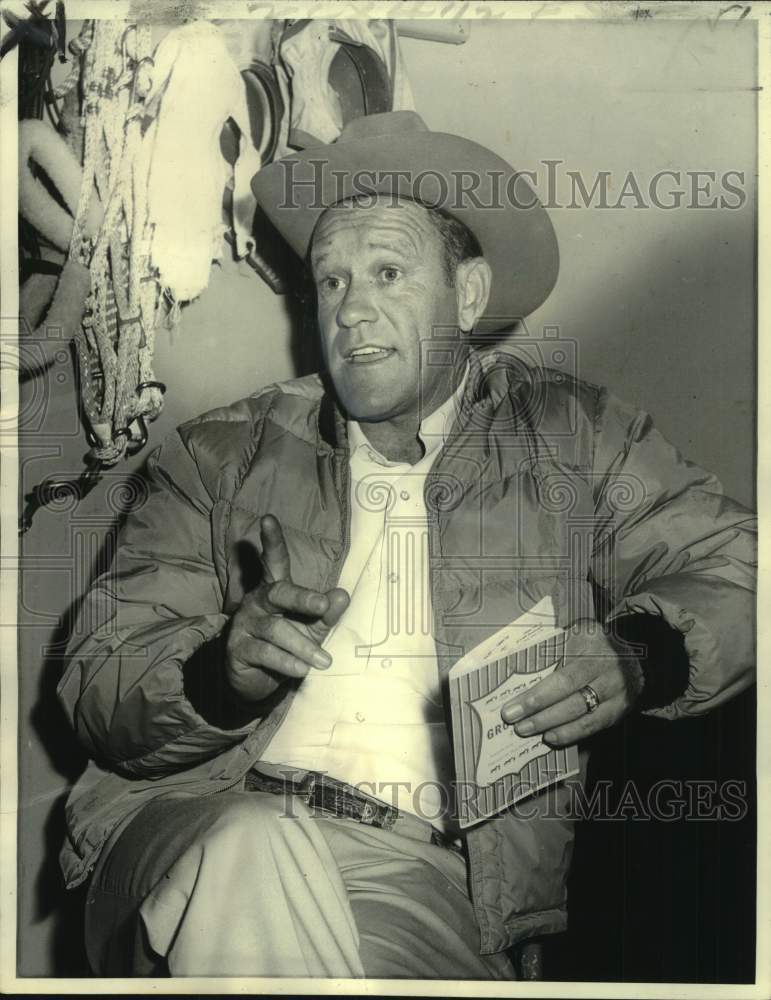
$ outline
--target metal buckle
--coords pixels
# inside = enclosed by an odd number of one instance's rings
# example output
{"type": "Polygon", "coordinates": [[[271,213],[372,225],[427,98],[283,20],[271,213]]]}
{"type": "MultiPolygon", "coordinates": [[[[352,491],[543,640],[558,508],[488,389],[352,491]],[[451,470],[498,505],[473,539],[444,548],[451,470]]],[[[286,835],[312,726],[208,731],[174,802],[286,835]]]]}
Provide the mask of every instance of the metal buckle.
{"type": "Polygon", "coordinates": [[[375,823],[377,815],[378,817],[379,808],[373,804],[366,801],[364,801],[361,815],[359,818],[359,822],[365,825],[379,825],[375,823]]]}

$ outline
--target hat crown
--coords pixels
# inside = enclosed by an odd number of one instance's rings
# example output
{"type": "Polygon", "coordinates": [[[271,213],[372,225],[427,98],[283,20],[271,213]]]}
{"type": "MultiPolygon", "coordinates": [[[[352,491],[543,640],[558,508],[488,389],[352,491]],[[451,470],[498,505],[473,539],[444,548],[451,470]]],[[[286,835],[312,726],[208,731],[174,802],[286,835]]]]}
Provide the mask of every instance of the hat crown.
{"type": "Polygon", "coordinates": [[[263,167],[251,181],[259,206],[301,259],[306,257],[318,219],[327,207],[364,192],[408,197],[431,207],[442,208],[466,226],[476,237],[493,272],[491,294],[478,330],[502,330],[540,306],[551,290],[558,274],[559,256],[556,235],[547,214],[524,177],[496,153],[474,141],[448,133],[430,131],[419,114],[404,110],[360,117],[346,124],[336,141],[307,148],[263,167]]]}
{"type": "Polygon", "coordinates": [[[339,143],[354,140],[406,133],[428,132],[428,128],[420,115],[410,109],[391,112],[386,112],[364,116],[354,119],[345,125],[336,141],[339,143]]]}

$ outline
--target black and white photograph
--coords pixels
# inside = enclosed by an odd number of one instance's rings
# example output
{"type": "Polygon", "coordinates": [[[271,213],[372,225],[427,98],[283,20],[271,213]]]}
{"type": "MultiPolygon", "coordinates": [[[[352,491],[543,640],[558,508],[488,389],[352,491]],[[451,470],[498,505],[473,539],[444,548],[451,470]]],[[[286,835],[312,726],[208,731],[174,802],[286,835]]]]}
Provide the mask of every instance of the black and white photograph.
{"type": "Polygon", "coordinates": [[[0,5],[1,642],[0,984],[4,993],[532,996],[768,997],[769,969],[768,688],[762,681],[766,584],[757,539],[768,474],[763,325],[767,325],[771,4],[717,3],[308,3],[229,0],[4,0],[0,5]]]}

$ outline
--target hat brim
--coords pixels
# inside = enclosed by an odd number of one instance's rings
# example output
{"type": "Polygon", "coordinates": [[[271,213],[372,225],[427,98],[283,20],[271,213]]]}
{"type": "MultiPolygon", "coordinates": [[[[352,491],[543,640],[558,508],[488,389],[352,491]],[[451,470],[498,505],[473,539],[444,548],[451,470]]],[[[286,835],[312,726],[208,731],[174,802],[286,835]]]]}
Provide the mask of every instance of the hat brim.
{"type": "Polygon", "coordinates": [[[397,195],[443,209],[464,223],[475,235],[492,270],[491,296],[479,329],[488,332],[507,329],[542,305],[554,287],[559,269],[558,244],[551,221],[526,179],[495,153],[474,142],[455,135],[424,130],[353,138],[307,149],[266,166],[252,179],[252,188],[260,206],[283,237],[302,259],[306,257],[314,229],[324,210],[343,199],[371,193],[397,195]]]}

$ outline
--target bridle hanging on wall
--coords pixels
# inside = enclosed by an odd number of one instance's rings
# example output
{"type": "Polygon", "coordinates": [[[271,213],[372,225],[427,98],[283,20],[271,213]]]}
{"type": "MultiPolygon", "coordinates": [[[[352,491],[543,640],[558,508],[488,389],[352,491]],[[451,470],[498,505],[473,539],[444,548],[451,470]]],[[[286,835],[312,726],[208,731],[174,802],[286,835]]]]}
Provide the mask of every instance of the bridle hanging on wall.
{"type": "Polygon", "coordinates": [[[341,30],[330,32],[330,39],[339,43],[339,49],[331,64],[328,77],[329,85],[337,94],[340,101],[344,126],[352,119],[366,115],[388,112],[393,110],[393,90],[388,68],[378,54],[367,45],[353,40],[341,30]]]}
{"type": "Polygon", "coordinates": [[[247,94],[247,104],[252,141],[259,153],[263,164],[271,162],[278,146],[279,136],[279,124],[285,112],[284,102],[274,67],[260,60],[254,60],[252,64],[242,72],[247,94]]]}
{"type": "MultiPolygon", "coordinates": [[[[264,165],[302,148],[334,139],[348,122],[358,117],[400,109],[415,107],[402,62],[393,21],[341,21],[305,19],[287,23],[272,36],[272,61],[256,60],[242,72],[246,85],[252,142],[257,147],[264,165]]],[[[292,287],[301,295],[294,258],[283,246],[258,206],[254,227],[256,247],[245,259],[278,295],[292,287]]],[[[231,122],[223,132],[223,152],[228,160],[237,146],[237,138],[231,122]]]]}
{"type": "MultiPolygon", "coordinates": [[[[135,191],[145,191],[144,177],[149,165],[143,151],[145,130],[158,113],[158,97],[152,89],[156,65],[146,28],[135,25],[117,34],[101,21],[86,22],[79,52],[84,90],[85,149],[80,205],[69,207],[75,222],[67,259],[91,269],[91,286],[81,327],[73,336],[77,349],[82,417],[90,449],[85,471],[76,482],[50,477],[29,495],[20,530],[27,530],[35,509],[49,505],[64,488],[81,498],[99,481],[102,469],[141,449],[147,441],[147,424],[161,411],[165,386],[153,377],[152,362],[154,329],[161,323],[177,321],[178,304],[189,296],[164,297],[164,269],[149,258],[145,197],[133,200],[125,196],[127,178],[135,191]],[[106,220],[96,237],[84,223],[98,192],[106,220]],[[102,143],[104,156],[94,153],[102,143]]],[[[231,166],[245,150],[239,136],[249,132],[248,143],[264,165],[294,149],[336,137],[346,123],[360,116],[413,106],[411,93],[403,71],[392,21],[313,21],[277,22],[272,40],[273,58],[251,59],[247,65],[232,63],[243,82],[245,98],[238,126],[230,119],[220,135],[220,149],[231,166]]],[[[243,253],[243,226],[230,234],[238,250],[276,292],[285,290],[280,276],[262,254],[271,251],[271,240],[259,241],[250,254],[243,253]]],[[[74,67],[66,83],[68,90],[79,76],[74,67]]],[[[157,233],[151,244],[156,253],[157,233]]]]}
{"type": "Polygon", "coordinates": [[[349,121],[362,116],[396,110],[413,110],[414,102],[404,69],[393,21],[373,19],[368,21],[338,20],[300,20],[289,23],[275,44],[274,63],[287,111],[281,126],[277,157],[296,149],[333,141],[349,121]]]}

